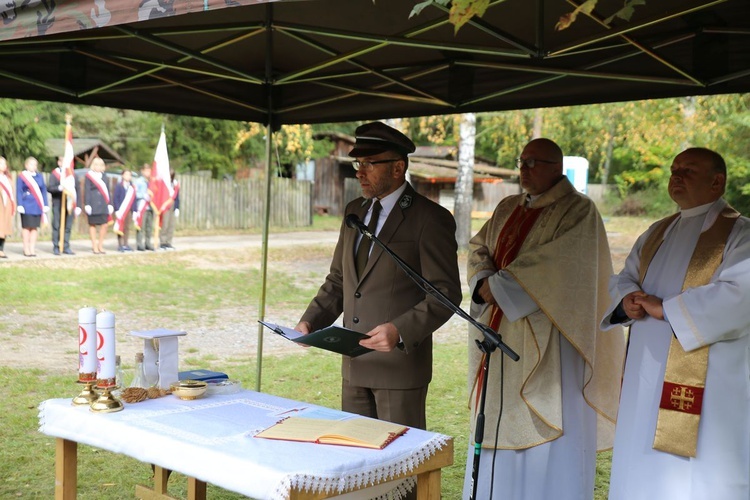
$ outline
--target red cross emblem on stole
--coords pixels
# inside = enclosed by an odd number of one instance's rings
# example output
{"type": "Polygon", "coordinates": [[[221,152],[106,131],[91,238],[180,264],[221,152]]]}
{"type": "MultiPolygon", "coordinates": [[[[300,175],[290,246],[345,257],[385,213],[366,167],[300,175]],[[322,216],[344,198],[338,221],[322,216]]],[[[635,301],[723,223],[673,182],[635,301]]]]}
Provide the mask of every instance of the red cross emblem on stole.
{"type": "Polygon", "coordinates": [[[665,381],[664,384],[659,408],[700,415],[701,413],[704,388],[677,384],[665,381]]]}

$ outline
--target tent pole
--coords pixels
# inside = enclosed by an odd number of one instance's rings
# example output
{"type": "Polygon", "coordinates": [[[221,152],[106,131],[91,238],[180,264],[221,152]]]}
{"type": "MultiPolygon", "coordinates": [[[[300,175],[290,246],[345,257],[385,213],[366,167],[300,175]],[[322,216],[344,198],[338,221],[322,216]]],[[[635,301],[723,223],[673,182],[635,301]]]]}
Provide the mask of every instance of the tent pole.
{"type": "MultiPolygon", "coordinates": [[[[266,65],[265,69],[268,109],[268,117],[266,127],[266,146],[265,150],[266,170],[265,202],[264,209],[261,254],[261,287],[258,312],[258,318],[261,320],[265,319],[265,308],[267,281],[268,247],[268,238],[270,217],[272,176],[272,150],[273,116],[274,110],[273,106],[272,77],[272,28],[273,6],[269,4],[266,7],[266,65]]],[[[263,338],[264,333],[262,324],[258,323],[257,344],[256,391],[261,392],[263,338]]]]}
{"type": "MultiPolygon", "coordinates": [[[[258,316],[260,320],[265,319],[265,306],[267,282],[268,246],[269,221],[270,217],[270,202],[272,178],[272,170],[271,166],[272,158],[272,125],[269,123],[266,127],[266,175],[265,200],[262,235],[261,258],[261,286],[258,316]]],[[[261,393],[262,360],[263,346],[263,325],[258,322],[257,347],[257,354],[256,391],[261,393]]]]}

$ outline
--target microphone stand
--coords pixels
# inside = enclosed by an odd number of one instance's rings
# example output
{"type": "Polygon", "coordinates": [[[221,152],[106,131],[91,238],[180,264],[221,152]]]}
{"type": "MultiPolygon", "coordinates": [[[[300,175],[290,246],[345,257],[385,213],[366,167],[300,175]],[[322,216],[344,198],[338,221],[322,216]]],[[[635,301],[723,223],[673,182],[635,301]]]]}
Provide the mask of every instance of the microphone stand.
{"type": "Polygon", "coordinates": [[[457,305],[453,304],[450,299],[393,252],[362,223],[356,215],[350,214],[346,220],[347,225],[356,229],[363,235],[383,249],[397,264],[423,291],[432,296],[455,314],[467,321],[481,332],[484,337],[484,341],[475,340],[477,347],[486,355],[483,368],[484,375],[482,383],[480,403],[478,410],[475,429],[475,447],[473,460],[471,481],[472,489],[470,500],[476,500],[481,448],[483,440],[485,416],[484,412],[491,354],[498,348],[514,361],[518,361],[521,357],[501,340],[501,336],[490,327],[479,322],[457,305]]]}

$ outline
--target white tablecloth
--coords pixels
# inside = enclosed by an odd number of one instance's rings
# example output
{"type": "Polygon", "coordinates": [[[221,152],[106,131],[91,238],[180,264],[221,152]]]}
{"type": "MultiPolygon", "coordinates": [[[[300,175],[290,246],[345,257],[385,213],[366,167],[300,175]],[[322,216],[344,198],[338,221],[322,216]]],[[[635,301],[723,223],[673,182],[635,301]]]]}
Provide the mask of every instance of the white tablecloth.
{"type": "Polygon", "coordinates": [[[146,463],[151,463],[259,500],[285,500],[293,488],[318,492],[341,492],[353,487],[362,487],[412,470],[444,446],[449,438],[443,435],[412,428],[382,450],[283,441],[254,438],[255,434],[289,415],[336,419],[351,418],[351,414],[310,404],[250,391],[242,391],[233,395],[213,395],[193,401],[184,401],[172,396],[125,405],[125,410],[115,413],[94,413],[86,406],[71,406],[71,399],[50,399],[40,405],[40,431],[47,435],[70,440],[129,456],[146,463]]]}

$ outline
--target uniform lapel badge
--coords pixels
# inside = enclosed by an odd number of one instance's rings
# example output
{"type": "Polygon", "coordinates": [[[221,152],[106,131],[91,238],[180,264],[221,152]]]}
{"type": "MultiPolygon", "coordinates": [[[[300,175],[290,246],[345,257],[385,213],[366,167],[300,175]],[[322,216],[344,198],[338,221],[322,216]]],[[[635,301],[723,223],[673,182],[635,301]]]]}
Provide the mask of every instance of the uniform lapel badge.
{"type": "Polygon", "coordinates": [[[405,209],[411,206],[412,202],[412,196],[407,194],[407,195],[402,196],[402,197],[399,201],[399,206],[403,209],[405,209]]]}

